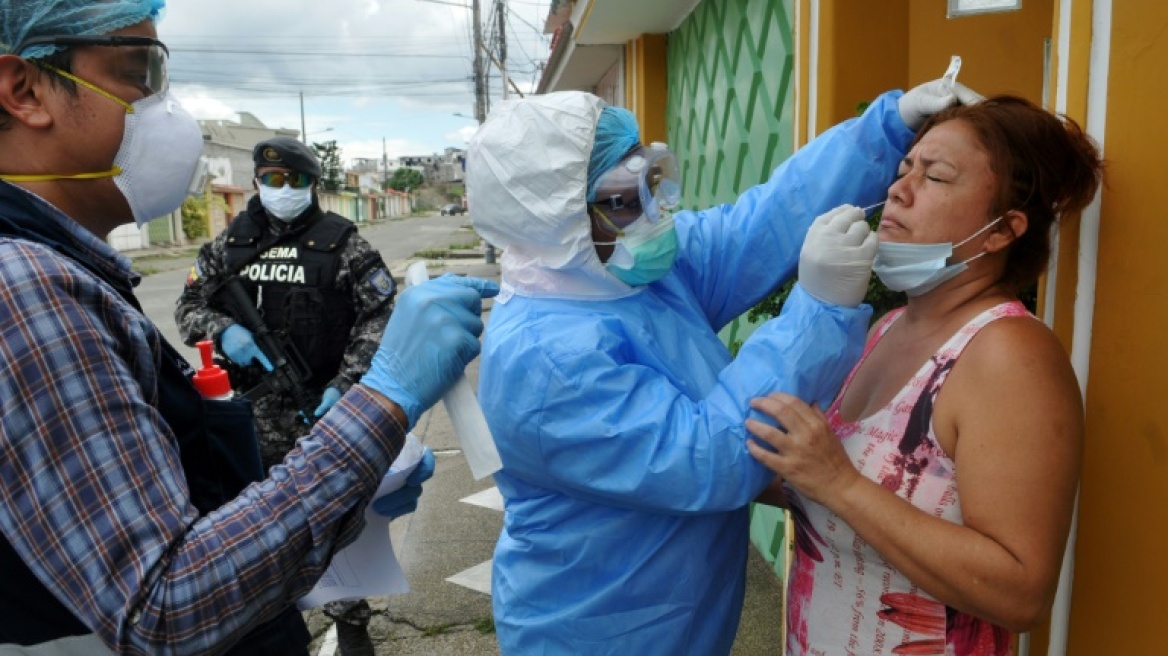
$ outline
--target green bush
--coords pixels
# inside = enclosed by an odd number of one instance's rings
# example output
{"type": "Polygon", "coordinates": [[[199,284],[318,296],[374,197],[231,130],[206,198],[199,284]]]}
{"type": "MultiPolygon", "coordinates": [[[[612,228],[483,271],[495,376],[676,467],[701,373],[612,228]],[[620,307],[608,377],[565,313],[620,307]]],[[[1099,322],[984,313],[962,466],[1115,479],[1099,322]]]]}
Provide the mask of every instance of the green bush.
{"type": "Polygon", "coordinates": [[[209,211],[206,197],[188,197],[184,200],[181,210],[183,231],[188,241],[209,236],[209,211]]]}

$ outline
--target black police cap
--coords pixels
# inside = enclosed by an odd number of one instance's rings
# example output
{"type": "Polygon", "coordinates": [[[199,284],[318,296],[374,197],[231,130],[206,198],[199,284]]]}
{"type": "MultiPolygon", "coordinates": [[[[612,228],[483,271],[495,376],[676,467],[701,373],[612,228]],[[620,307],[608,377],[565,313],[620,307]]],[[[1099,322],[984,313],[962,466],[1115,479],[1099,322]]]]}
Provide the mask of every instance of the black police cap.
{"type": "Polygon", "coordinates": [[[295,138],[284,136],[278,136],[257,143],[253,150],[253,158],[256,169],[263,167],[280,167],[311,175],[315,178],[320,178],[322,171],[319,161],[313,150],[295,138]]]}

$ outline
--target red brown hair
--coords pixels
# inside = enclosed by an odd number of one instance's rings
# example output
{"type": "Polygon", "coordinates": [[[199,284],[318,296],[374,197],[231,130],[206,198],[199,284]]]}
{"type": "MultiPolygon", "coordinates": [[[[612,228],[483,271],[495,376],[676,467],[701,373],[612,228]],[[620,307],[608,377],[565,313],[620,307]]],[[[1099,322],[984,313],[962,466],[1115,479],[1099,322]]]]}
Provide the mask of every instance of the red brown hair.
{"type": "Polygon", "coordinates": [[[1097,147],[1076,122],[1064,116],[1057,116],[1020,97],[1000,95],[976,104],[949,108],[934,115],[919,129],[916,142],[933,127],[950,120],[961,120],[972,128],[981,147],[988,154],[991,170],[997,175],[998,187],[991,219],[1015,209],[1027,215],[1028,227],[1009,247],[1002,282],[1017,291],[1034,282],[1045,269],[1049,261],[1051,227],[1063,215],[1080,211],[1091,202],[1102,180],[1103,164],[1097,147]]]}

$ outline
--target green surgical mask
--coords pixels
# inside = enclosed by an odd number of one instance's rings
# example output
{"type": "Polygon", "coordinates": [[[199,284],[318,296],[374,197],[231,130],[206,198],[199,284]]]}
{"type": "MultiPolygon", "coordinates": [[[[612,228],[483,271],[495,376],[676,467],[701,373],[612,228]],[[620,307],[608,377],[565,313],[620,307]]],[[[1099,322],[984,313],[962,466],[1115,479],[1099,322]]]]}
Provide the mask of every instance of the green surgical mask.
{"type": "Polygon", "coordinates": [[[608,272],[630,286],[646,285],[661,279],[671,271],[677,254],[678,242],[672,212],[663,212],[659,220],[652,222],[643,216],[619,232],[615,242],[598,242],[598,245],[615,245],[614,252],[605,265],[608,272]]]}

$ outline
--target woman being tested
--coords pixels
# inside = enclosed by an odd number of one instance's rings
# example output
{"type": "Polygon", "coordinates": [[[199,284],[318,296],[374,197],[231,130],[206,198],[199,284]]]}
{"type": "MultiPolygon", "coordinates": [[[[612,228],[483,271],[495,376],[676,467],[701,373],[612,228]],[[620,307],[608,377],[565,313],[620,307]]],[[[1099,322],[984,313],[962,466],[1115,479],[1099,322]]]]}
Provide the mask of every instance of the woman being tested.
{"type": "Polygon", "coordinates": [[[752,402],[786,429],[785,433],[755,420],[746,426],[774,450],[750,442],[750,452],[784,479],[781,490],[795,519],[797,543],[790,582],[788,654],[823,653],[1009,655],[1013,632],[1026,631],[1044,619],[1052,604],[1076,491],[1083,436],[1083,416],[1079,388],[1065,352],[1053,333],[1022,306],[1017,293],[1034,282],[1049,261],[1051,225],[1062,215],[1082,210],[1094,197],[1102,172],[1098,151],[1073,121],[1060,119],[1022,99],[1004,96],[938,113],[924,125],[887,195],[874,271],[889,288],[908,293],[908,306],[887,315],[871,332],[863,357],[826,413],[786,394],[777,394],[752,402]]]}

